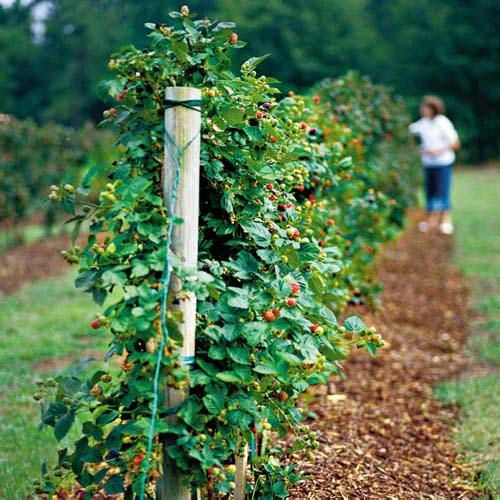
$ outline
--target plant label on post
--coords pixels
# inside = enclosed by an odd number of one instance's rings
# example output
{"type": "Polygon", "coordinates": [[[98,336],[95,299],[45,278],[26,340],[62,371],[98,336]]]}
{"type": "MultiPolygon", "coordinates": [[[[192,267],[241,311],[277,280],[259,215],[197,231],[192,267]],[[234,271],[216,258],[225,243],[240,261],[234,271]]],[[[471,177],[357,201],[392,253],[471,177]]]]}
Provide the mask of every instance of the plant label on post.
{"type": "MultiPolygon", "coordinates": [[[[195,88],[181,87],[167,87],[166,92],[165,129],[165,155],[163,175],[163,189],[165,205],[175,196],[174,215],[177,222],[173,228],[171,244],[171,250],[182,262],[186,269],[196,269],[198,258],[198,220],[199,214],[200,140],[201,118],[200,109],[201,91],[195,88]]],[[[178,325],[183,338],[183,345],[180,353],[184,363],[191,364],[195,359],[196,297],[191,293],[181,292],[182,284],[179,278],[173,275],[170,284],[170,292],[173,296],[173,308],[182,314],[182,322],[178,325]]],[[[164,473],[159,482],[159,497],[163,500],[191,500],[191,489],[183,484],[180,474],[175,465],[164,451],[164,473]]],[[[166,399],[169,408],[180,404],[186,395],[180,391],[175,389],[167,389],[166,399]]]]}

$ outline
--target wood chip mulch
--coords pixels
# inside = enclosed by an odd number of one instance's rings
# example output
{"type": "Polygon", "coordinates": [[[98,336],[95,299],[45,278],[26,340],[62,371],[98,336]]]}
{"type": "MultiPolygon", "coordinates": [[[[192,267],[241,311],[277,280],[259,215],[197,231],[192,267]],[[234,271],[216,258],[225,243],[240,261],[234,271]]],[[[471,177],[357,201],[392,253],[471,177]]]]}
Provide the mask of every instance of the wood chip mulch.
{"type": "MultiPolygon", "coordinates": [[[[299,468],[308,478],[293,490],[290,499],[360,498],[367,499],[452,499],[477,498],[469,471],[459,462],[450,437],[452,426],[457,416],[457,409],[443,405],[432,398],[432,387],[440,381],[450,379],[462,371],[466,363],[462,353],[468,327],[467,292],[463,278],[451,265],[452,241],[449,237],[418,233],[413,225],[401,239],[385,251],[378,267],[379,277],[384,286],[381,310],[375,315],[360,307],[348,312],[359,315],[370,325],[376,326],[388,344],[373,358],[364,352],[357,352],[345,365],[347,380],[334,380],[334,391],[319,389],[312,397],[311,408],[319,418],[308,423],[317,432],[320,448],[315,453],[315,463],[299,460],[299,468]]],[[[0,295],[11,293],[30,281],[62,273],[68,266],[58,253],[69,244],[69,237],[60,237],[20,247],[0,255],[0,295]]]]}
{"type": "Polygon", "coordinates": [[[359,309],[348,312],[360,315],[368,324],[376,326],[388,344],[373,358],[363,352],[356,353],[345,365],[347,380],[334,382],[334,391],[318,390],[309,406],[318,415],[318,419],[309,421],[312,430],[317,431],[320,444],[313,464],[304,459],[299,461],[299,469],[310,478],[299,484],[290,497],[296,499],[356,498],[371,499],[397,499],[420,498],[444,499],[477,498],[469,471],[459,463],[449,435],[458,410],[442,405],[432,397],[432,388],[437,382],[455,377],[466,366],[462,351],[467,332],[468,314],[467,291],[462,276],[451,266],[452,238],[443,236],[418,233],[413,225],[399,241],[388,248],[379,264],[378,273],[384,287],[381,310],[375,315],[359,309]]]}

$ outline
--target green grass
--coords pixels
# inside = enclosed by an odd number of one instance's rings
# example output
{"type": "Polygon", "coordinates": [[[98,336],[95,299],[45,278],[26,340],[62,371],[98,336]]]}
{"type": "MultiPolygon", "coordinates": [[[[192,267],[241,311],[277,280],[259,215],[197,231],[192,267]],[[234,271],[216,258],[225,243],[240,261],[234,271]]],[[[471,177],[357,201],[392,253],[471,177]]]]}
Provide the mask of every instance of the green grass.
{"type": "Polygon", "coordinates": [[[39,478],[41,463],[46,460],[50,463],[55,459],[55,442],[50,429],[38,431],[39,407],[31,397],[36,391],[35,381],[59,371],[48,361],[65,359],[79,361],[84,355],[83,349],[103,350],[105,340],[87,326],[96,311],[89,296],[74,289],[72,274],[63,277],[41,281],[24,289],[0,302],[0,315],[2,322],[0,329],[0,434],[0,499],[5,500],[17,500],[25,497],[33,479],[39,478]]]}
{"type": "Polygon", "coordinates": [[[456,231],[456,261],[470,281],[473,307],[481,314],[482,319],[474,324],[468,346],[469,351],[492,374],[444,384],[437,388],[436,394],[446,402],[457,403],[462,407],[462,418],[456,433],[456,438],[459,448],[465,455],[465,460],[477,467],[479,485],[485,494],[500,498],[500,379],[498,371],[500,364],[500,169],[471,169],[455,171],[453,196],[456,231]]]}
{"type": "Polygon", "coordinates": [[[500,168],[493,168],[485,169],[471,168],[455,172],[453,196],[455,223],[457,227],[456,239],[457,251],[457,260],[465,274],[474,278],[484,279],[488,282],[484,286],[496,287],[495,293],[498,293],[500,284],[500,168]]]}
{"type": "Polygon", "coordinates": [[[460,444],[460,448],[466,452],[467,461],[477,466],[480,471],[478,481],[485,492],[499,493],[498,488],[500,484],[500,424],[500,380],[497,374],[466,380],[459,383],[446,383],[439,386],[436,392],[438,397],[445,402],[458,404],[463,408],[464,416],[456,432],[455,437],[460,444]]]}

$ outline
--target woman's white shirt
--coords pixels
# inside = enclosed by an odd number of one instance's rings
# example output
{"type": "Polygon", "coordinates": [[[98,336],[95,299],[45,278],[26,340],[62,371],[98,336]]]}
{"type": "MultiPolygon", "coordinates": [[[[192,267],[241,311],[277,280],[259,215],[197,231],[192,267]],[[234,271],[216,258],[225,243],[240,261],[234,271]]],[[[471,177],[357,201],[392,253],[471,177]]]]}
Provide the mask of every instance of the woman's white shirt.
{"type": "Polygon", "coordinates": [[[422,151],[421,155],[422,163],[426,166],[442,166],[452,164],[455,160],[455,153],[452,146],[458,139],[458,135],[451,121],[444,115],[438,114],[432,119],[425,117],[409,125],[409,129],[411,133],[420,135],[421,139],[421,147],[422,151]],[[424,152],[430,149],[446,149],[438,155],[434,155],[424,152]]]}

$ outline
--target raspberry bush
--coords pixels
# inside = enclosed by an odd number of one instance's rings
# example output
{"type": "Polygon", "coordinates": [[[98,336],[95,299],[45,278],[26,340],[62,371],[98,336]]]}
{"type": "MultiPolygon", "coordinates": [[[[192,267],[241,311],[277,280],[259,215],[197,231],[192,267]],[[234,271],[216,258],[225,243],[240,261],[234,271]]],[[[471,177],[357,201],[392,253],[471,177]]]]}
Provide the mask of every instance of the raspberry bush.
{"type": "Polygon", "coordinates": [[[75,183],[80,179],[82,170],[90,161],[101,161],[109,149],[106,145],[110,136],[97,131],[92,125],[88,124],[78,131],[55,124],[38,125],[30,120],[19,120],[9,115],[0,115],[0,224],[15,226],[28,216],[40,211],[44,213],[46,226],[49,230],[55,219],[55,205],[44,204],[48,185],[58,183],[63,179],[65,183],[75,183]]]}
{"type": "MultiPolygon", "coordinates": [[[[76,422],[81,434],[74,445],[60,449],[58,467],[35,486],[38,493],[51,493],[66,488],[79,488],[82,498],[90,498],[98,491],[133,498],[140,495],[142,479],[146,480],[146,497],[154,497],[163,443],[169,443],[166,450],[192,488],[199,488],[204,498],[228,498],[234,487],[234,458],[248,442],[252,451],[252,469],[247,488],[257,498],[282,498],[299,476],[292,465],[282,466],[282,458],[301,449],[312,450],[319,445],[305,424],[296,400],[313,384],[325,383],[331,374],[342,372],[340,363],[352,348],[368,348],[373,354],[382,343],[380,336],[355,316],[341,322],[337,320],[369,265],[360,255],[366,238],[374,245],[389,238],[394,224],[392,203],[376,203],[368,216],[362,208],[377,182],[352,173],[365,166],[346,124],[336,124],[331,132],[327,130],[332,110],[319,98],[290,97],[281,100],[273,79],[257,75],[256,68],[262,58],[250,58],[236,75],[231,69],[232,52],[243,47],[232,23],[193,19],[186,7],[180,13],[172,13],[175,27],[149,23],[151,46],[143,51],[130,46],[112,58],[109,65],[116,75],[106,86],[116,105],[105,113],[105,120],[120,130],[116,148],[119,154],[96,204],[85,197],[97,169],[90,171],[79,190],[57,189],[77,226],[87,220],[91,227],[87,245],[63,254],[80,268],[75,285],[90,293],[103,309],[89,325],[112,335],[108,358],[119,360],[89,377],[63,376],[47,381],[36,397],[42,401],[42,419],[62,441],[76,422]],[[202,88],[201,200],[199,270],[187,270],[172,256],[174,272],[183,278],[183,292],[194,291],[198,297],[196,359],[191,371],[183,366],[177,352],[181,342],[176,325],[180,319],[172,312],[167,314],[168,340],[161,358],[160,399],[168,386],[187,392],[182,406],[170,409],[160,400],[160,416],[154,429],[155,445],[150,457],[146,445],[151,422],[155,362],[162,333],[159,307],[167,225],[173,223],[163,204],[160,178],[163,159],[163,106],[165,86],[190,86],[202,88]],[[297,439],[288,449],[274,443],[264,447],[262,435],[271,432],[283,435],[292,431],[297,439]],[[367,226],[377,214],[380,220],[373,235],[365,235],[366,225],[350,233],[357,215],[367,226]],[[165,420],[169,413],[176,413],[176,423],[165,420]]],[[[169,303],[181,299],[170,294],[169,303]]]]}

